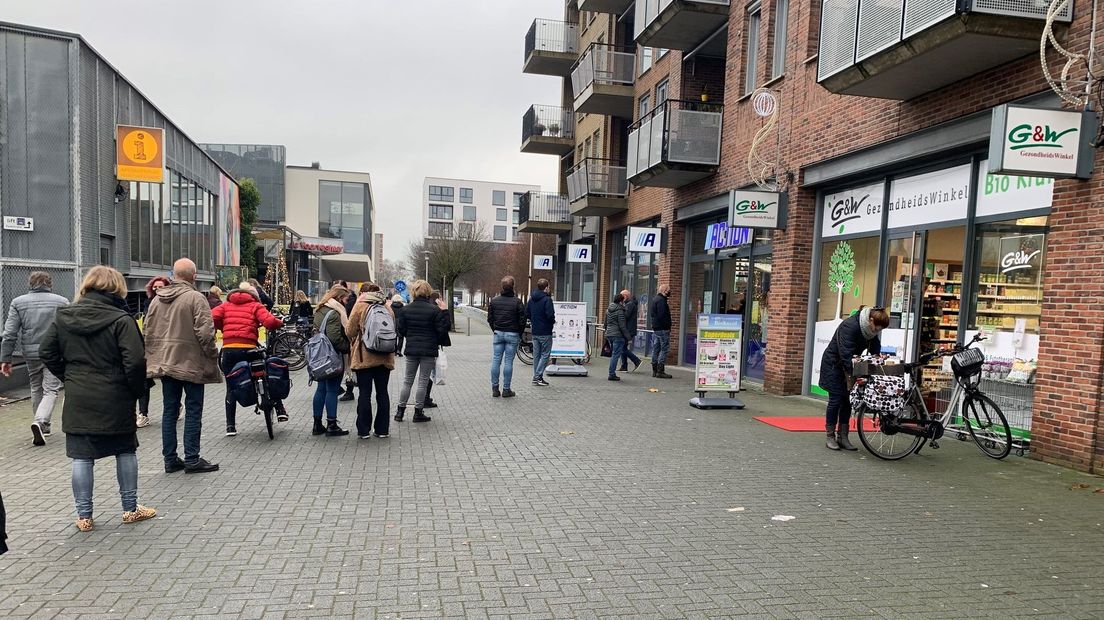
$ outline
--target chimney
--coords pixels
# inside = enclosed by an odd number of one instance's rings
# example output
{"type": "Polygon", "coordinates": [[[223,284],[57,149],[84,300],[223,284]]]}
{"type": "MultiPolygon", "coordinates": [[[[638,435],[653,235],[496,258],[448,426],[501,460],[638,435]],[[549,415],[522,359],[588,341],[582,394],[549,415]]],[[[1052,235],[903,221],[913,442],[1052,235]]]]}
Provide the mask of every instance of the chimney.
{"type": "Polygon", "coordinates": [[[318,161],[313,161],[311,164],[311,168],[316,169],[320,169],[320,162],[318,161]]]}

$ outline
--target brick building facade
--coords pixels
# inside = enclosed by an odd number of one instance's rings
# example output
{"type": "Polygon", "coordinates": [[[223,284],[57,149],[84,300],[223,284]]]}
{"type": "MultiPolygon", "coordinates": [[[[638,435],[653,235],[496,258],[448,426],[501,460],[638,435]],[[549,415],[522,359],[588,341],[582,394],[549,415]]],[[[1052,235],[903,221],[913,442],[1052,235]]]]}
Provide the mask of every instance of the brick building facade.
{"type": "MultiPolygon", "coordinates": [[[[1021,307],[1032,349],[1012,352],[1038,361],[1029,406],[1030,448],[1034,457],[1084,470],[1104,469],[1104,432],[1100,423],[1104,360],[1104,229],[1104,206],[1097,197],[1104,177],[1098,152],[1092,179],[1055,181],[1051,198],[1030,213],[1012,214],[1000,222],[978,215],[978,186],[984,187],[989,118],[994,107],[1015,101],[1056,108],[1060,102],[1045,82],[1037,51],[1042,19],[967,15],[961,10],[939,26],[995,18],[1002,27],[1035,36],[1034,54],[1020,41],[991,40],[987,45],[1023,49],[946,85],[939,85],[905,100],[833,94],[820,66],[822,41],[836,31],[822,27],[821,1],[776,1],[726,6],[728,22],[690,34],[682,27],[683,44],[659,56],[643,44],[671,39],[670,24],[694,24],[687,14],[706,22],[723,2],[645,2],[643,9],[630,2],[583,0],[568,5],[567,23],[591,23],[588,6],[615,12],[598,16],[608,40],[635,45],[634,120],[640,121],[644,96],[656,103],[662,84],[667,99],[724,105],[719,164],[703,179],[673,188],[640,185],[633,179],[622,211],[602,217],[597,256],[597,308],[604,308],[614,291],[623,288],[620,243],[627,225],[650,225],[666,229],[667,251],[655,258],[647,290],[671,284],[670,307],[681,333],[673,335],[669,364],[683,363],[687,313],[693,302],[722,311],[715,291],[702,298],[703,275],[687,267],[701,252],[700,239],[691,235],[694,213],[721,219],[724,194],[755,185],[747,164],[752,141],[764,122],[752,109],[751,93],[761,87],[771,90],[778,100],[777,132],[763,149],[776,163],[774,181],[790,200],[785,228],[762,235],[770,254],[767,265],[769,304],[749,284],[746,314],[771,335],[760,373],[765,391],[778,394],[815,393],[815,323],[833,301],[818,294],[829,243],[819,216],[826,194],[867,183],[880,183],[889,199],[895,185],[922,174],[938,175],[960,166],[970,174],[969,215],[960,221],[913,227],[914,243],[930,251],[946,239],[966,239],[957,265],[960,280],[926,278],[918,288],[916,317],[902,310],[902,331],[911,332],[913,319],[922,323],[932,294],[958,299],[951,309],[940,305],[941,316],[962,312],[960,327],[1004,338],[1003,308],[1021,307]],[[990,281],[982,266],[984,244],[1036,237],[1044,240],[1045,263],[1037,269],[1041,299],[1017,306],[993,303],[1031,286],[1010,278],[990,281]],[[650,69],[640,71],[645,54],[654,58],[650,69]],[[999,324],[982,329],[982,322],[996,318],[999,324]],[[749,42],[758,52],[749,60],[749,42]],[[1016,223],[1031,233],[1014,232],[1016,223]]],[[[900,242],[887,213],[870,239],[879,286],[866,288],[871,303],[888,305],[897,298],[896,274],[885,274],[900,242]]],[[[1088,50],[1092,7],[1084,3],[1055,28],[1061,41],[1076,52],[1088,50]]],[[[911,50],[939,44],[922,31],[872,57],[882,64],[857,78],[871,82],[911,50]]],[[[609,117],[603,151],[618,160],[627,149],[628,123],[609,117]]],[[[925,68],[921,57],[909,89],[926,79],[938,81],[939,66],[925,68]]],[[[931,268],[920,253],[900,261],[911,269],[931,268]]],[[[570,84],[563,105],[571,107],[570,84]]],[[[1061,70],[1056,57],[1050,71],[1061,70]]],[[[594,123],[585,114],[577,122],[594,123]]]]}

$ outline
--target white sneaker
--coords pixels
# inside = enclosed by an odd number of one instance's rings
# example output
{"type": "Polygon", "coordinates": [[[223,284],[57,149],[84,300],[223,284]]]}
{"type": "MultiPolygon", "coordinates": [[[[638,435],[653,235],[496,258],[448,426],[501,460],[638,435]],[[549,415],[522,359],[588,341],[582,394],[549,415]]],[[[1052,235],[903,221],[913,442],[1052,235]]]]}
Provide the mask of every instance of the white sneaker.
{"type": "Polygon", "coordinates": [[[144,428],[150,426],[150,422],[148,416],[139,414],[136,418],[136,423],[138,428],[144,428]]]}

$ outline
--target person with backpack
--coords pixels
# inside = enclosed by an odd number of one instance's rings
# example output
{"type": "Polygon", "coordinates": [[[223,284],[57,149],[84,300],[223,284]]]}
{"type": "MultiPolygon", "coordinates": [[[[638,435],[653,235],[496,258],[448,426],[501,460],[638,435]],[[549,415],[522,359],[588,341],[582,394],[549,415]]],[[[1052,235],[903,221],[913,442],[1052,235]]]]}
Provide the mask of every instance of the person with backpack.
{"type": "Polygon", "coordinates": [[[344,375],[344,356],[350,352],[350,343],[346,331],[349,321],[344,305],[351,294],[347,288],[335,286],[324,295],[315,313],[313,325],[317,333],[308,343],[306,349],[309,371],[317,386],[313,401],[314,424],[312,434],[333,437],[349,435],[349,431],[343,429],[338,425],[337,416],[338,398],[342,390],[342,379],[344,375]],[[328,422],[323,424],[324,411],[328,422]]]}
{"type": "Polygon", "coordinates": [[[555,322],[555,306],[552,298],[547,291],[551,283],[546,278],[539,278],[536,284],[536,289],[532,291],[526,309],[531,322],[533,345],[533,386],[548,386],[549,384],[544,378],[544,372],[549,362],[552,347],[555,322]]]}
{"type": "MultiPolygon", "coordinates": [[[[358,386],[359,382],[357,381],[351,365],[351,358],[347,356],[345,363],[346,371],[344,379],[344,390],[339,396],[339,402],[352,401],[356,399],[354,388],[358,386]]],[[[351,317],[356,304],[359,302],[360,298],[372,288],[379,290],[379,287],[369,281],[361,284],[357,292],[350,295],[344,305],[346,310],[347,316],[351,317]]]]}
{"type": "MultiPolygon", "coordinates": [[[[403,298],[400,294],[396,293],[391,297],[391,304],[390,308],[397,318],[399,313],[405,305],[403,298]]],[[[403,357],[404,337],[399,333],[398,338],[396,356],[399,357],[403,357]]]]}
{"type": "MultiPolygon", "coordinates": [[[[283,326],[283,321],[270,313],[261,302],[257,290],[247,281],[240,284],[238,290],[232,291],[227,298],[226,302],[215,307],[211,312],[215,328],[223,332],[223,347],[219,356],[219,366],[224,376],[228,376],[239,362],[247,362],[250,358],[250,351],[259,347],[258,333],[261,326],[270,332],[279,329],[283,326]]],[[[226,423],[226,437],[236,436],[236,411],[237,403],[228,382],[225,401],[226,423]]],[[[277,399],[274,403],[278,421],[285,422],[289,419],[283,403],[277,399]]]]}
{"type": "Polygon", "coordinates": [[[424,280],[416,280],[410,289],[415,299],[397,315],[398,333],[406,338],[405,347],[406,364],[404,381],[394,419],[399,422],[403,421],[415,379],[419,380],[415,398],[414,423],[430,422],[431,417],[424,415],[425,397],[441,344],[448,336],[448,315],[443,312],[445,305],[440,299],[436,306],[429,300],[433,292],[431,285],[424,280]]]}
{"type": "Polygon", "coordinates": [[[361,388],[357,406],[356,432],[360,439],[368,439],[374,431],[378,439],[389,437],[390,405],[388,386],[390,373],[394,370],[398,336],[395,316],[391,309],[391,302],[385,298],[377,285],[369,283],[366,292],[359,295],[346,329],[351,349],[351,367],[356,376],[356,383],[361,388]],[[376,396],[376,411],[373,425],[372,400],[373,388],[376,396]]]}
{"type": "Polygon", "coordinates": [[[517,395],[511,390],[514,359],[526,321],[525,308],[514,292],[515,281],[512,276],[504,276],[501,281],[501,293],[490,302],[487,314],[488,323],[494,334],[491,373],[492,397],[510,398],[517,395]],[[502,388],[500,393],[500,372],[501,370],[502,388]]]}

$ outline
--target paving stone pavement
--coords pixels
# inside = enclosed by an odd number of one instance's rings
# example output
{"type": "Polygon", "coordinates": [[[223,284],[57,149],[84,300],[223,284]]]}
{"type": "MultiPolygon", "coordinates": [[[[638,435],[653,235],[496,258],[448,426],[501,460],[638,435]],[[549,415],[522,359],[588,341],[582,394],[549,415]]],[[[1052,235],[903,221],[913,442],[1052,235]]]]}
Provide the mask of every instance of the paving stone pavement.
{"type": "MultiPolygon", "coordinates": [[[[529,386],[530,368],[517,365],[516,400],[491,399],[488,386],[489,337],[454,336],[448,382],[434,394],[441,404],[430,424],[393,423],[390,440],[311,437],[309,388],[299,376],[289,407],[293,417],[270,442],[258,417],[240,413],[238,438],[222,438],[221,385],[208,388],[203,453],[224,469],[209,475],[163,474],[160,457],[160,414],[140,433],[140,501],[161,510],[158,520],[123,526],[110,459],[97,465],[97,527],[91,534],[76,532],[64,442],[59,433],[45,449],[30,446],[28,403],[0,408],[0,489],[8,506],[12,552],[0,557],[0,616],[12,618],[440,618],[821,618],[1104,617],[1104,503],[1104,480],[1016,457],[992,462],[971,445],[947,440],[943,449],[889,464],[860,453],[829,453],[819,433],[786,433],[752,420],[754,414],[819,415],[816,403],[746,393],[747,410],[699,412],[686,406],[689,374],[659,382],[642,370],[610,385],[597,364],[588,378],[551,378],[547,389],[529,386]]],[[[340,420],[352,426],[353,403],[341,403],[340,420]]]]}

